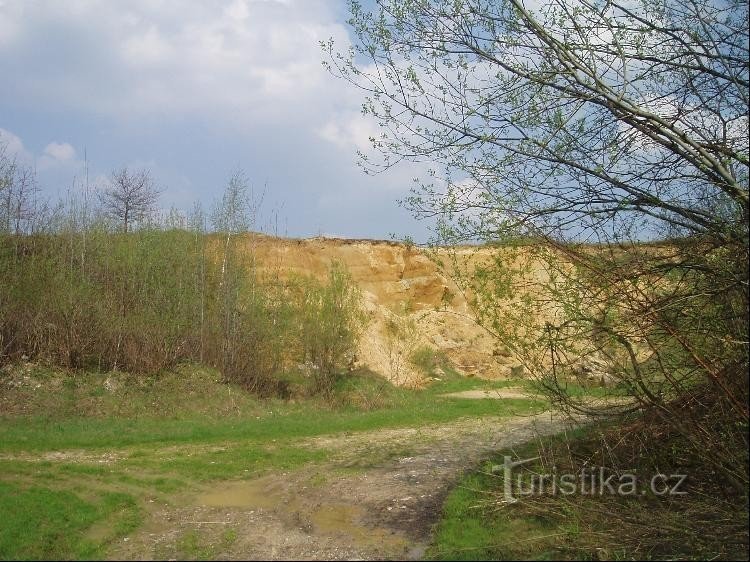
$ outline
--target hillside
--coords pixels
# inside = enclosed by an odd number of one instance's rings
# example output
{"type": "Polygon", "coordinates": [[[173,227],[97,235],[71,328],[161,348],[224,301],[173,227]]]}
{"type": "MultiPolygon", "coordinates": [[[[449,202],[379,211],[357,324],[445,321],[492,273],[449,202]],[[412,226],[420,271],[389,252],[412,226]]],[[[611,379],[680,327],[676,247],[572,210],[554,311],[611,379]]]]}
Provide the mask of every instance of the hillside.
{"type": "MultiPolygon", "coordinates": [[[[246,242],[257,257],[260,271],[278,272],[281,277],[293,275],[310,275],[324,279],[332,262],[339,262],[345,266],[362,292],[364,305],[370,319],[360,343],[356,362],[381,374],[395,384],[413,386],[424,382],[409,360],[411,354],[426,346],[444,354],[458,371],[466,375],[489,379],[503,379],[520,370],[518,361],[477,324],[466,298],[449,274],[444,273],[426,251],[412,245],[385,241],[325,238],[293,239],[254,236],[246,242]]],[[[490,257],[491,250],[473,248],[456,251],[470,254],[473,261],[490,257]]]]}

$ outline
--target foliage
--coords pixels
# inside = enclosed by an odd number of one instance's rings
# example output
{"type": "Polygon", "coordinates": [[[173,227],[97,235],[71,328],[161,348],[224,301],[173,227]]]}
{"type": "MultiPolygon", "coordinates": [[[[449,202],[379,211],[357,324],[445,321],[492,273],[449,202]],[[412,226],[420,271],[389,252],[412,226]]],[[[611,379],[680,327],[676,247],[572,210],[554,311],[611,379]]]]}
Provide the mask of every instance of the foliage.
{"type": "Polygon", "coordinates": [[[450,0],[397,2],[384,0],[372,12],[353,0],[350,23],[358,41],[350,53],[338,54],[332,41],[326,44],[331,71],[365,90],[364,112],[378,121],[382,134],[372,138],[373,152],[361,156],[370,172],[406,160],[431,162],[434,167],[404,204],[419,217],[437,217],[437,242],[483,241],[496,246],[496,258],[479,263],[457,254],[452,268],[483,324],[509,347],[561,407],[592,413],[599,411],[567,392],[566,384],[593,372],[628,392],[632,401],[602,413],[624,415],[635,410],[652,411],[682,435],[694,454],[743,494],[747,492],[748,437],[739,430],[748,420],[748,53],[748,6],[733,0],[713,2],[662,0],[633,2],[549,0],[530,8],[518,0],[450,0]],[[716,417],[701,414],[706,403],[716,410],[716,417]]]}
{"type": "Polygon", "coordinates": [[[571,560],[604,559],[747,559],[748,545],[746,514],[747,497],[738,497],[691,455],[689,445],[666,424],[637,418],[625,424],[597,424],[560,436],[541,438],[512,451],[502,451],[483,464],[480,470],[466,476],[444,503],[442,520],[437,527],[434,542],[427,554],[428,559],[548,559],[571,560]],[[587,475],[586,486],[597,493],[556,493],[548,483],[544,491],[533,495],[514,494],[515,504],[504,501],[505,478],[503,472],[492,471],[492,467],[503,464],[505,456],[532,460],[513,472],[512,490],[530,490],[532,481],[542,475],[587,475]],[[685,493],[672,495],[653,493],[642,494],[637,498],[600,493],[599,469],[606,475],[635,474],[642,486],[647,486],[653,475],[689,474],[678,490],[685,493]]]}
{"type": "Polygon", "coordinates": [[[0,136],[0,233],[14,233],[18,234],[34,230],[39,227],[39,221],[46,215],[48,210],[38,197],[39,187],[36,180],[35,172],[31,167],[27,167],[18,162],[17,158],[9,153],[8,145],[0,136]]]}
{"type": "MultiPolygon", "coordinates": [[[[260,203],[253,199],[246,177],[239,171],[230,178],[225,192],[211,213],[214,232],[207,232],[205,212],[198,205],[187,219],[173,210],[162,223],[140,221],[135,206],[129,209],[127,228],[112,225],[107,219],[108,209],[92,209],[85,199],[71,198],[57,207],[52,215],[37,215],[31,223],[19,223],[19,229],[0,230],[0,364],[27,358],[73,369],[118,370],[152,375],[186,361],[217,368],[224,378],[262,395],[283,395],[288,392],[278,373],[307,359],[314,361],[324,379],[333,378],[342,367],[344,354],[353,355],[364,318],[358,308],[359,296],[343,267],[333,264],[327,284],[303,278],[287,284],[276,271],[258,272],[254,251],[259,235],[247,232],[254,227],[260,203]]],[[[15,171],[3,185],[16,201],[21,192],[15,171]]],[[[13,169],[13,163],[0,157],[3,168],[13,169]]],[[[149,187],[148,173],[140,177],[149,187]]],[[[123,169],[124,181],[132,176],[123,169]]]]}
{"type": "Polygon", "coordinates": [[[416,367],[420,369],[425,375],[432,376],[438,375],[437,371],[445,368],[449,363],[447,357],[441,352],[437,351],[431,347],[423,345],[415,349],[411,354],[409,358],[410,362],[416,367]]]}
{"type": "Polygon", "coordinates": [[[353,366],[356,344],[366,322],[366,316],[361,307],[361,293],[353,283],[349,274],[340,263],[334,262],[330,268],[327,284],[321,284],[313,279],[301,280],[301,290],[299,306],[299,331],[304,358],[312,365],[318,391],[330,392],[340,369],[344,368],[349,353],[348,363],[353,366]]]}
{"type": "Polygon", "coordinates": [[[711,4],[665,0],[621,4],[614,2],[554,0],[542,3],[533,11],[517,0],[449,0],[400,2],[383,0],[372,14],[356,1],[351,2],[351,25],[358,41],[350,54],[336,54],[333,43],[325,44],[334,71],[362,88],[367,95],[363,111],[380,122],[382,134],[373,138],[373,147],[381,162],[363,154],[364,165],[372,170],[406,159],[440,163],[447,174],[443,179],[435,172],[407,204],[416,212],[444,218],[445,233],[461,238],[492,239],[508,232],[581,237],[641,235],[644,229],[664,229],[665,222],[681,233],[710,234],[741,242],[748,216],[747,49],[747,4],[730,0],[711,4]]]}

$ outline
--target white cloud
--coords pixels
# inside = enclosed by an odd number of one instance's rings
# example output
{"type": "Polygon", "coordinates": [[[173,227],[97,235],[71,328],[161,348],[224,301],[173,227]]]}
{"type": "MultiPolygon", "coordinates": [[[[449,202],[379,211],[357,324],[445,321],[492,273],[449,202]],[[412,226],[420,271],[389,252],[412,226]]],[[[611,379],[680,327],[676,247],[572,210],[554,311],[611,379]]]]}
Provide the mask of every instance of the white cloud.
{"type": "Polygon", "coordinates": [[[18,22],[19,18],[18,12],[22,9],[22,6],[16,5],[9,5],[9,2],[0,1],[0,48],[17,40],[20,32],[20,26],[18,22]]]}
{"type": "Polygon", "coordinates": [[[193,199],[212,200],[230,166],[244,167],[256,183],[268,183],[275,199],[284,202],[296,235],[312,229],[309,209],[314,205],[323,231],[362,234],[363,227],[377,233],[396,222],[390,205],[410,187],[419,167],[407,166],[376,177],[365,177],[355,165],[356,149],[370,150],[369,136],[378,134],[377,125],[359,115],[363,93],[329,74],[321,64],[325,56],[318,43],[333,37],[338,50],[345,53],[351,44],[341,0],[133,0],[124,3],[107,0],[0,0],[0,76],[14,76],[0,88],[0,115],[14,115],[13,126],[36,151],[28,156],[51,193],[61,192],[83,176],[82,145],[87,142],[91,177],[129,162],[153,160],[154,176],[168,188],[164,204],[176,203],[187,208],[193,199]],[[80,153],[65,147],[65,139],[78,139],[80,153]],[[38,123],[49,123],[55,132],[45,132],[38,123]],[[379,214],[372,212],[372,200],[379,204],[379,214]],[[362,209],[363,193],[371,198],[362,209]],[[2,37],[5,28],[14,32],[2,37]]]}
{"type": "Polygon", "coordinates": [[[350,113],[337,113],[323,126],[319,128],[317,132],[320,137],[344,150],[352,152],[358,150],[366,154],[372,151],[371,138],[377,138],[382,134],[376,122],[360,114],[350,113]]]}
{"type": "Polygon", "coordinates": [[[81,162],[76,158],[77,154],[73,146],[66,142],[55,142],[47,144],[42,153],[36,160],[36,168],[41,171],[54,169],[74,171],[81,167],[81,162]]]}
{"type": "Polygon", "coordinates": [[[44,150],[44,154],[55,160],[62,162],[74,160],[76,156],[76,152],[72,145],[68,143],[64,143],[52,142],[47,145],[44,150]]]}
{"type": "Polygon", "coordinates": [[[81,173],[83,162],[77,159],[77,153],[73,146],[66,142],[52,142],[46,145],[41,153],[28,149],[21,138],[17,135],[5,129],[0,128],[0,155],[5,151],[5,156],[15,160],[18,165],[32,170],[38,174],[37,178],[44,184],[52,180],[53,185],[58,188],[63,187],[75,186],[74,178],[81,173]]]}
{"type": "Polygon", "coordinates": [[[0,128],[0,153],[4,152],[6,156],[19,158],[28,159],[30,155],[26,150],[20,137],[5,129],[0,128]]]}
{"type": "Polygon", "coordinates": [[[250,12],[249,11],[247,3],[243,0],[236,0],[229,5],[225,8],[224,13],[230,18],[236,20],[244,20],[248,18],[250,12]]]}
{"type": "Polygon", "coordinates": [[[138,1],[126,3],[90,0],[46,1],[28,3],[23,0],[10,0],[15,9],[1,10],[3,24],[25,31],[0,46],[0,59],[14,56],[18,79],[13,88],[32,103],[69,110],[96,111],[124,121],[136,118],[203,118],[218,124],[246,127],[273,119],[314,121],[337,102],[348,104],[344,84],[332,78],[321,66],[323,55],[318,42],[334,36],[343,49],[350,43],[344,25],[336,21],[334,0],[310,0],[268,1],[226,0],[218,5],[197,0],[138,1]]]}
{"type": "Polygon", "coordinates": [[[174,55],[171,45],[165,39],[160,33],[156,27],[151,25],[145,33],[129,37],[123,41],[123,49],[124,57],[128,63],[136,67],[143,66],[148,66],[168,63],[174,55]]]}

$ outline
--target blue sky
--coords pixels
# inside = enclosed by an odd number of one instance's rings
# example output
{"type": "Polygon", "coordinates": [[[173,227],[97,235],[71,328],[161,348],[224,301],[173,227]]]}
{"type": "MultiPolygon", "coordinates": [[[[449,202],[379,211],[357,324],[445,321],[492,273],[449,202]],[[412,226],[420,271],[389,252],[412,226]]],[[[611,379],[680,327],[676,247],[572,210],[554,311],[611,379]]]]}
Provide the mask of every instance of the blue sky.
{"type": "Polygon", "coordinates": [[[0,0],[0,135],[21,160],[36,167],[42,189],[53,199],[64,194],[83,173],[86,152],[91,182],[103,182],[115,167],[148,167],[157,183],[166,189],[160,205],[189,209],[196,199],[208,205],[218,197],[232,171],[242,167],[257,190],[266,186],[265,217],[278,213],[279,233],[292,236],[333,235],[352,237],[387,238],[390,232],[425,240],[428,229],[396,204],[423,169],[412,164],[375,176],[367,176],[356,166],[356,150],[369,150],[368,136],[377,133],[376,125],[360,115],[362,93],[329,75],[322,67],[323,54],[317,42],[333,37],[343,51],[350,45],[345,0],[64,0],[0,0]]]}

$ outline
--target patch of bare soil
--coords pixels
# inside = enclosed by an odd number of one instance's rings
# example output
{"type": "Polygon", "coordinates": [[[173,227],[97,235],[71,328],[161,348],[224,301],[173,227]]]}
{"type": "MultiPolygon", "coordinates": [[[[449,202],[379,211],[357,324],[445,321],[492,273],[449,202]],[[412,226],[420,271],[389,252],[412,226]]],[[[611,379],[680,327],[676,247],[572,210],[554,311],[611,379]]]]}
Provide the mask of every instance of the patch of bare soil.
{"type": "Polygon", "coordinates": [[[477,389],[443,394],[444,397],[449,397],[467,399],[527,399],[532,395],[527,391],[525,391],[521,388],[513,388],[509,387],[499,389],[481,390],[477,389]]]}
{"type": "Polygon", "coordinates": [[[375,431],[310,439],[300,442],[300,447],[322,447],[335,450],[329,462],[289,472],[272,473],[252,480],[219,482],[174,499],[170,505],[154,504],[148,520],[136,534],[121,541],[109,552],[112,559],[206,558],[235,559],[419,559],[429,543],[432,527],[438,520],[444,498],[465,470],[473,468],[489,452],[523,443],[540,435],[558,432],[565,428],[565,422],[545,414],[526,417],[461,420],[447,425],[375,431]]]}

